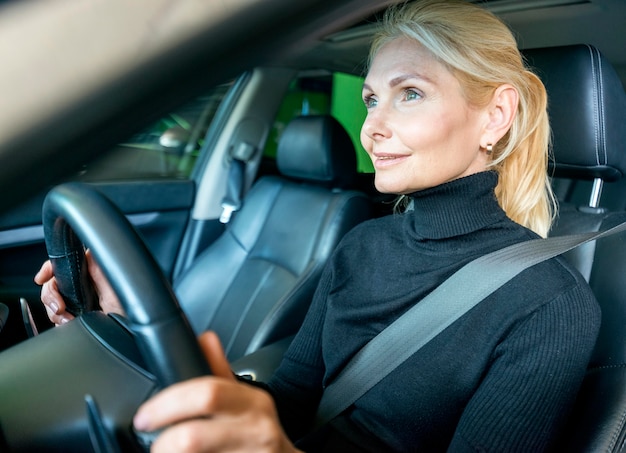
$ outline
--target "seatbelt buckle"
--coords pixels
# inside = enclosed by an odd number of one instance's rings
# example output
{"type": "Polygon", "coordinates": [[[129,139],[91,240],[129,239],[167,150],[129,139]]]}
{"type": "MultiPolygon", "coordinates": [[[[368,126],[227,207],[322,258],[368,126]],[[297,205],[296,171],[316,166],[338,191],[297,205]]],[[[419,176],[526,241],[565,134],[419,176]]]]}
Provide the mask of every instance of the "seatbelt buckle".
{"type": "Polygon", "coordinates": [[[222,212],[220,216],[219,221],[224,224],[227,224],[230,220],[232,216],[233,212],[237,211],[240,207],[240,204],[233,203],[226,201],[222,203],[222,212]]]}

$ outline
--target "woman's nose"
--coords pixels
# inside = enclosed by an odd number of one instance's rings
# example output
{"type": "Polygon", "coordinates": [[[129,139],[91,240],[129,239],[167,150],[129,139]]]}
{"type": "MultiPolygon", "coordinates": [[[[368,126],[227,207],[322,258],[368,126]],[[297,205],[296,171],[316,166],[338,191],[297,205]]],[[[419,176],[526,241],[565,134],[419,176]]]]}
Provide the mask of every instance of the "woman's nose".
{"type": "Polygon", "coordinates": [[[362,133],[372,140],[376,140],[389,137],[391,133],[385,113],[383,110],[377,107],[377,108],[369,112],[368,113],[362,127],[362,133]]]}

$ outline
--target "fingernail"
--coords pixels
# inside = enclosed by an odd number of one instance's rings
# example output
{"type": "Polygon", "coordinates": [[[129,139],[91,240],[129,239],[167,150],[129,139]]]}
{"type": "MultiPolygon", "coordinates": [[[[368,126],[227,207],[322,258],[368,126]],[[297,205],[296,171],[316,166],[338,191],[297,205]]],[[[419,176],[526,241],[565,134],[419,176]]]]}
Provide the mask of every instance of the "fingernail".
{"type": "Polygon", "coordinates": [[[140,411],[138,411],[133,418],[133,424],[136,430],[145,431],[148,429],[148,421],[145,415],[140,411]]]}
{"type": "Polygon", "coordinates": [[[62,317],[60,321],[61,324],[64,324],[70,321],[71,320],[65,317],[62,317]]]}
{"type": "Polygon", "coordinates": [[[57,314],[59,309],[59,307],[57,303],[56,302],[52,302],[49,304],[49,308],[54,312],[52,313],[57,314]]]}

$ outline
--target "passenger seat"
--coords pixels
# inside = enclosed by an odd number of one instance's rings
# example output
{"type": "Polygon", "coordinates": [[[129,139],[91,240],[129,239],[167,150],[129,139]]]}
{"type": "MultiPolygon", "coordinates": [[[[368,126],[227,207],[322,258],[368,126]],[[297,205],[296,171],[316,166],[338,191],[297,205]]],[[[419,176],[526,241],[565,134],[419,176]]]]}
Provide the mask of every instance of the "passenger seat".
{"type": "Polygon", "coordinates": [[[332,116],[302,116],[291,121],[282,133],[277,150],[277,164],[280,175],[260,177],[243,201],[243,205],[228,225],[225,231],[192,265],[174,285],[179,301],[196,333],[211,329],[217,332],[223,342],[228,359],[232,361],[265,345],[295,334],[303,320],[325,264],[338,243],[347,231],[372,215],[370,200],[365,194],[351,189],[356,177],[356,154],[350,136],[332,116]]]}

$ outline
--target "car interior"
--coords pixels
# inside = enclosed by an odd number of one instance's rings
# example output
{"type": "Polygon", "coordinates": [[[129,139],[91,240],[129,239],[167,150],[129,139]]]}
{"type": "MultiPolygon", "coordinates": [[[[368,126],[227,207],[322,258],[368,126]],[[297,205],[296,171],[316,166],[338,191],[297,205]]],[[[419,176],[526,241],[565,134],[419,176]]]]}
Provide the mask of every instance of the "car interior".
{"type": "MultiPolygon", "coordinates": [[[[219,334],[235,372],[262,381],[270,377],[304,316],[323,266],[342,236],[360,221],[393,212],[395,198],[377,193],[358,143],[358,124],[363,114],[359,89],[353,102],[339,96],[337,73],[346,74],[360,82],[374,18],[383,5],[372,3],[346,22],[351,26],[339,31],[330,26],[346,9],[334,13],[316,40],[306,41],[306,51],[292,49],[279,57],[248,68],[236,63],[233,72],[215,82],[230,78],[204,134],[193,171],[183,178],[149,178],[139,181],[91,181],[91,160],[81,171],[53,180],[0,215],[0,326],[0,389],[12,389],[12,394],[0,407],[0,451],[52,451],[65,444],[63,451],[82,451],[95,429],[119,443],[122,451],[140,451],[127,428],[110,429],[102,420],[121,420],[121,426],[132,417],[132,411],[160,385],[188,375],[187,362],[198,364],[189,336],[211,328],[219,334]],[[142,242],[136,261],[149,262],[156,277],[149,293],[138,290],[146,285],[135,272],[132,256],[102,250],[96,256],[111,266],[110,280],[136,282],[128,296],[131,323],[121,317],[101,317],[93,312],[61,329],[52,329],[38,299],[38,290],[31,277],[47,257],[41,215],[51,187],[77,178],[112,202],[112,209],[134,225],[127,243],[113,248],[129,251],[142,242]],[[73,383],[75,393],[91,397],[52,406],[37,378],[52,369],[62,370],[47,385],[73,383]],[[172,314],[169,297],[177,300],[191,327],[176,327],[172,336],[136,328],[134,323],[154,325],[163,313],[172,314]],[[18,307],[19,297],[27,298],[31,328],[34,323],[41,334],[29,339],[28,322],[18,307]],[[125,383],[124,398],[119,398],[118,389],[98,384],[106,380],[125,383]],[[193,352],[170,363],[169,358],[187,347],[193,352]],[[159,309],[145,309],[136,299],[148,299],[159,309]],[[295,108],[281,118],[290,95],[295,108]],[[60,359],[54,352],[60,349],[72,353],[60,359]],[[55,418],[57,411],[67,414],[62,422],[55,418]],[[170,366],[177,370],[170,375],[162,370],[170,366]],[[159,289],[168,296],[160,303],[159,289]],[[34,414],[31,407],[45,407],[34,414]],[[339,104],[347,113],[336,112],[339,104]]],[[[626,9],[619,1],[527,2],[525,6],[510,0],[480,1],[509,22],[518,34],[523,55],[547,87],[553,139],[552,183],[559,202],[559,214],[549,236],[604,230],[626,221],[626,155],[622,149],[626,139],[626,58],[619,37],[595,37],[596,32],[581,25],[589,15],[598,16],[594,26],[611,29],[626,17],[626,9]],[[531,25],[551,21],[548,30],[537,34],[531,25]]],[[[626,442],[626,288],[623,277],[626,267],[626,236],[620,234],[581,246],[564,254],[589,282],[603,311],[601,330],[589,368],[559,448],[563,451],[622,451],[626,442]]],[[[78,195],[63,192],[56,203],[63,205],[83,193],[79,184],[78,195]]],[[[108,210],[99,199],[82,203],[108,210]]],[[[109,229],[125,228],[117,219],[109,229]]],[[[171,99],[158,113],[175,104],[171,99]]]]}
{"type": "Polygon", "coordinates": [[[295,334],[305,314],[325,263],[343,235],[357,224],[371,216],[370,200],[364,193],[353,189],[356,179],[356,161],[354,148],[348,134],[334,117],[310,115],[294,118],[285,129],[278,145],[276,160],[279,174],[261,177],[247,194],[223,234],[208,247],[175,283],[175,291],[194,330],[199,333],[211,329],[220,336],[229,360],[235,360],[261,347],[295,334]],[[206,294],[211,294],[211,306],[207,305],[206,294]]]}

